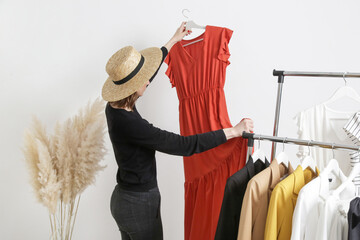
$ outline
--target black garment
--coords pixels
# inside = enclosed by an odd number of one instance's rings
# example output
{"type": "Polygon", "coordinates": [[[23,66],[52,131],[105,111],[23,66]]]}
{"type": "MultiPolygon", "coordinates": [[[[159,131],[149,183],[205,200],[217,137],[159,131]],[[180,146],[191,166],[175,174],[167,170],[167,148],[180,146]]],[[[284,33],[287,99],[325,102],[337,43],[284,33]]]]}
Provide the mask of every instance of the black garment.
{"type": "Polygon", "coordinates": [[[157,187],[146,192],[133,192],[124,190],[116,186],[112,194],[111,201],[111,213],[117,224],[123,240],[141,240],[146,239],[159,240],[163,240],[163,232],[160,211],[160,193],[157,187]]]}
{"type": "Polygon", "coordinates": [[[348,224],[349,228],[348,235],[348,240],[360,240],[360,198],[358,197],[357,197],[350,202],[350,207],[348,213],[348,224]]]}
{"type": "MultiPolygon", "coordinates": [[[[226,138],[223,130],[219,130],[201,134],[184,137],[174,133],[165,131],[155,127],[140,116],[135,107],[132,113],[123,109],[114,109],[108,103],[105,110],[107,121],[108,129],[118,166],[117,179],[120,188],[132,191],[146,191],[157,186],[155,154],[155,150],[174,155],[184,156],[188,156],[208,150],[226,142],[226,138]]],[[[162,61],[164,60],[168,52],[166,48],[162,46],[163,57],[162,61]]],[[[160,67],[160,66],[150,80],[154,78],[160,67]]]]}
{"type": "Polygon", "coordinates": [[[225,187],[224,196],[215,236],[215,240],[224,240],[222,239],[232,240],[237,239],[242,204],[244,195],[246,191],[247,185],[251,178],[269,166],[269,163],[266,159],[264,164],[260,159],[254,162],[251,156],[245,166],[234,174],[228,179],[225,187]]]}

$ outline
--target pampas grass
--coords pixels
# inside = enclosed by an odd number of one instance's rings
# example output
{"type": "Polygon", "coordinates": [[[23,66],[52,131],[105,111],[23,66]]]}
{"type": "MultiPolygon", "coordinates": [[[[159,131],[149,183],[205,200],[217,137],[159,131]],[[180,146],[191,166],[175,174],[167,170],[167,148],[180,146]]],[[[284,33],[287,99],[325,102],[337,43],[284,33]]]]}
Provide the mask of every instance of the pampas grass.
{"type": "Polygon", "coordinates": [[[97,173],[105,168],[100,163],[106,152],[104,144],[105,127],[104,108],[104,102],[98,99],[91,103],[89,102],[84,108],[79,110],[78,114],[62,123],[56,123],[53,135],[48,136],[45,128],[37,118],[34,118],[31,128],[25,131],[23,152],[30,174],[30,181],[37,199],[41,203],[48,208],[51,228],[51,239],[71,239],[81,194],[88,186],[95,183],[95,178],[97,173]]]}

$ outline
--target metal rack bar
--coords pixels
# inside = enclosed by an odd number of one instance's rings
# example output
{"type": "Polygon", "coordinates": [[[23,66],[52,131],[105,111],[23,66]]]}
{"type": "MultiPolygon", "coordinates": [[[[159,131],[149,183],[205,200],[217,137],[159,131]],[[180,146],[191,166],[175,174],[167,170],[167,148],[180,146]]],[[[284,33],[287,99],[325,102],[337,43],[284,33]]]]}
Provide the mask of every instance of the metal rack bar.
{"type": "MultiPolygon", "coordinates": [[[[323,77],[344,78],[360,78],[360,73],[338,72],[313,72],[291,71],[282,71],[273,69],[273,76],[277,76],[278,78],[278,87],[277,98],[275,114],[274,127],[273,136],[277,136],[278,134],[278,129],[280,116],[281,98],[283,89],[283,85],[285,76],[307,77],[323,77]]],[[[272,145],[271,160],[274,159],[276,151],[276,141],[273,141],[272,145]]]]}
{"type": "Polygon", "coordinates": [[[343,78],[360,78],[360,73],[340,72],[312,72],[292,71],[285,71],[273,70],[273,76],[294,76],[313,77],[324,77],[343,78]]]}
{"type": "Polygon", "coordinates": [[[248,139],[248,149],[247,156],[247,160],[252,150],[254,140],[265,140],[275,142],[284,143],[288,143],[297,145],[310,146],[314,146],[323,148],[334,149],[351,150],[360,152],[360,146],[350,145],[335,143],[322,142],[310,140],[296,139],[284,137],[271,136],[263,135],[252,133],[243,132],[242,137],[248,139]]]}

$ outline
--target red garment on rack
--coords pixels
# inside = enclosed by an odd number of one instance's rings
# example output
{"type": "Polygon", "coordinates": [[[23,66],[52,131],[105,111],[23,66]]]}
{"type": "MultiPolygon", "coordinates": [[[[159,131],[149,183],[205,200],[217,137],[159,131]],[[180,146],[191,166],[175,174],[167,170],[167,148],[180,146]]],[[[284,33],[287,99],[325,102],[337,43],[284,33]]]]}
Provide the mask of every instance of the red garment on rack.
{"type": "MultiPolygon", "coordinates": [[[[173,87],[176,87],[179,103],[180,133],[184,136],[232,127],[228,115],[223,87],[225,82],[226,67],[230,64],[228,60],[230,55],[228,45],[233,30],[213,26],[206,26],[205,32],[193,40],[182,40],[174,45],[165,60],[168,65],[167,74],[173,87]],[[202,38],[203,40],[187,46],[182,46],[202,38]]],[[[227,178],[244,166],[246,161],[247,141],[241,138],[235,138],[215,148],[200,154],[196,154],[190,157],[184,157],[185,185],[185,240],[205,240],[214,239],[227,178]]]]}

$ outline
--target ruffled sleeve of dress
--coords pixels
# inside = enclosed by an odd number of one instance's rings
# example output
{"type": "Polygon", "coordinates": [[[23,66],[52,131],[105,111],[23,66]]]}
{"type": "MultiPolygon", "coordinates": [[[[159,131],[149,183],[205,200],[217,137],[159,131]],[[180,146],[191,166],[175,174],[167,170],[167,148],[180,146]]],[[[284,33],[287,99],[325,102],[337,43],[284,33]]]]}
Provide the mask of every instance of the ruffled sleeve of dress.
{"type": "Polygon", "coordinates": [[[220,41],[220,45],[218,55],[218,59],[222,61],[223,61],[229,65],[230,63],[228,60],[230,56],[230,53],[228,45],[233,33],[233,31],[227,28],[222,28],[222,32],[220,37],[221,37],[220,41]]]}
{"type": "Polygon", "coordinates": [[[172,64],[173,66],[172,60],[171,53],[170,51],[164,61],[168,66],[168,67],[165,73],[169,78],[170,82],[173,88],[174,87],[176,86],[175,84],[175,80],[173,70],[172,64]]]}

